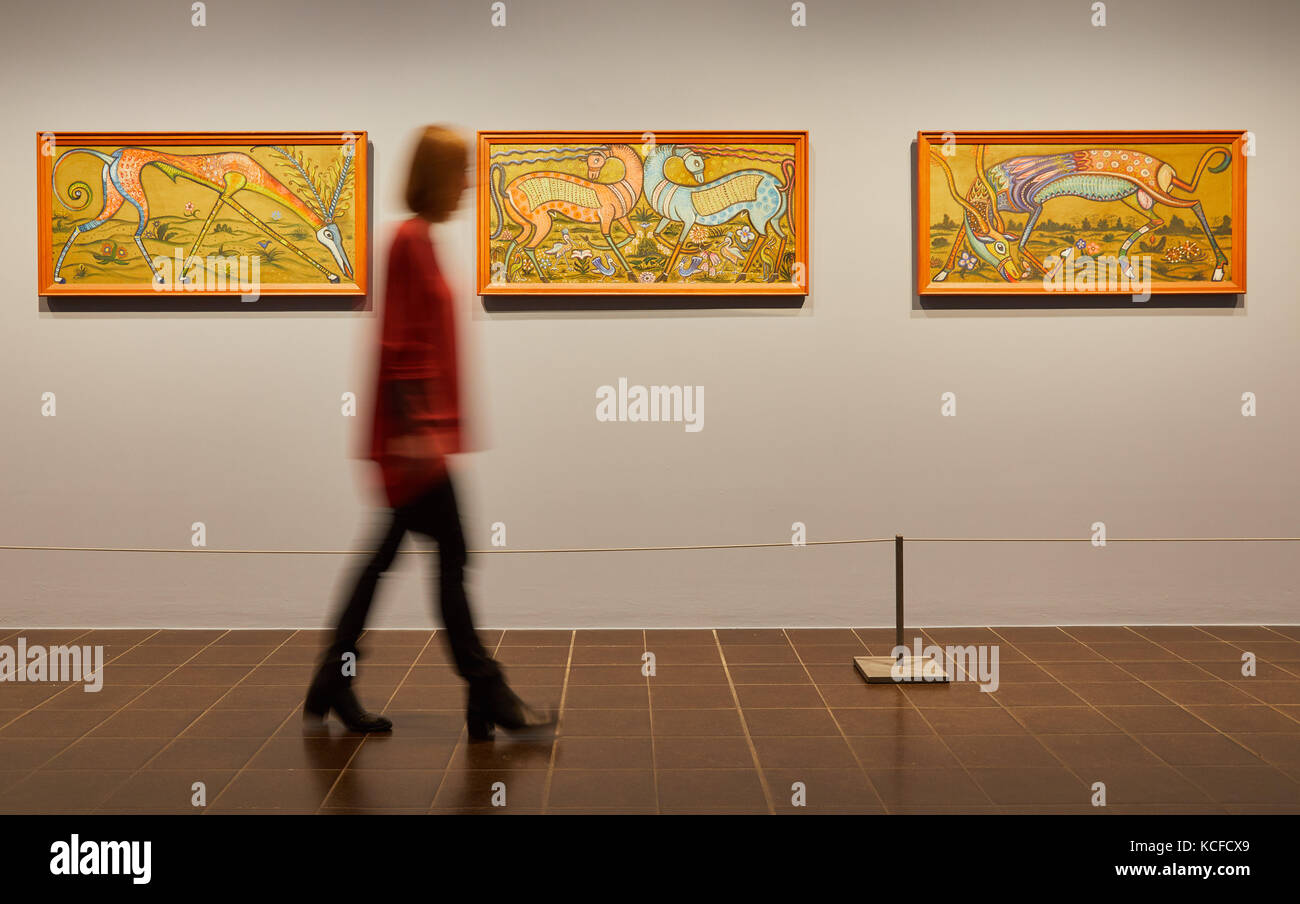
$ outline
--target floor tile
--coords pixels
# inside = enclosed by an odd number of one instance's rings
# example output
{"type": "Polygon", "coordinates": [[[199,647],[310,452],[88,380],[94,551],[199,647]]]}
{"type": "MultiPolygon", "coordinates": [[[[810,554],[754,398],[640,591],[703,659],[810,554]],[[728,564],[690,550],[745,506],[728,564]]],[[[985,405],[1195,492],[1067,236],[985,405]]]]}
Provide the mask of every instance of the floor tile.
{"type": "Polygon", "coordinates": [[[1059,767],[1016,767],[1012,768],[973,768],[969,770],[972,778],[996,804],[1071,804],[1086,805],[1092,793],[1092,789],[1069,770],[1059,767]]]}
{"type": "Polygon", "coordinates": [[[512,812],[540,810],[544,804],[547,775],[543,770],[446,770],[433,803],[434,810],[463,810],[482,808],[512,812]]]}
{"type": "Polygon", "coordinates": [[[742,738],[678,738],[657,738],[653,746],[655,768],[659,770],[668,769],[694,770],[705,769],[754,769],[754,759],[748,742],[742,738]]]}
{"type": "Polygon", "coordinates": [[[964,769],[876,769],[867,765],[867,774],[886,807],[892,810],[896,807],[915,806],[946,808],[966,805],[994,806],[991,799],[964,769]]]}
{"type": "Polygon", "coordinates": [[[736,768],[685,769],[661,768],[658,772],[658,796],[661,812],[672,814],[681,813],[767,813],[767,803],[759,777],[754,769],[736,768]]]}
{"type": "Polygon", "coordinates": [[[342,771],[325,800],[323,805],[360,808],[405,807],[417,806],[423,808],[432,806],[443,777],[442,771],[409,769],[393,770],[350,770],[342,771]]]}
{"type": "Polygon", "coordinates": [[[867,773],[860,769],[794,768],[764,769],[764,775],[771,791],[775,813],[791,815],[824,813],[881,814],[885,812],[885,806],[867,773]]]}
{"type": "Polygon", "coordinates": [[[1174,732],[1162,734],[1133,734],[1137,740],[1168,764],[1179,767],[1204,765],[1225,766],[1263,766],[1264,761],[1247,749],[1221,734],[1174,732]]]}
{"type": "MultiPolygon", "coordinates": [[[[735,737],[743,735],[744,731],[738,710],[733,707],[713,708],[672,708],[656,706],[651,712],[654,737],[659,738],[688,737],[735,737]]],[[[776,718],[787,710],[771,710],[776,718]]]]}
{"type": "Polygon", "coordinates": [[[611,808],[621,812],[634,808],[657,808],[657,803],[654,776],[650,771],[618,770],[557,770],[552,779],[547,808],[611,808]]]}
{"type": "Polygon", "coordinates": [[[627,769],[650,770],[653,766],[653,746],[649,738],[574,738],[562,736],[556,743],[554,765],[555,769],[627,769]]]}

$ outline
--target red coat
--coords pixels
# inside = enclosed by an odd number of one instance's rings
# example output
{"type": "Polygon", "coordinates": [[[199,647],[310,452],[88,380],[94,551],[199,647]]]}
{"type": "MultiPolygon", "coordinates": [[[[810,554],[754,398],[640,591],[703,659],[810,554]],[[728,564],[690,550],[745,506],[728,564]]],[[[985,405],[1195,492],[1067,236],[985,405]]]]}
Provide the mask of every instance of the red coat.
{"type": "Polygon", "coordinates": [[[389,254],[369,457],[379,464],[385,493],[391,506],[399,506],[446,477],[446,463],[440,455],[432,464],[413,464],[388,453],[388,441],[404,432],[393,406],[393,381],[417,381],[421,409],[413,428],[435,438],[439,449],[447,454],[461,451],[460,392],[453,299],[437,263],[427,221],[415,216],[399,226],[389,254]]]}

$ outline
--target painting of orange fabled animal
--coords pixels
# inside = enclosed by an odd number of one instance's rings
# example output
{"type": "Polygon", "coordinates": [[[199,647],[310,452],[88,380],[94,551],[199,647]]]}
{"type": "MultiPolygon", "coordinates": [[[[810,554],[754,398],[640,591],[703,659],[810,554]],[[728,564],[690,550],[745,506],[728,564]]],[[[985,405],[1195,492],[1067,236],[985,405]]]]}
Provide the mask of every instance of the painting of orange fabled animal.
{"type": "Polygon", "coordinates": [[[207,294],[361,295],[367,284],[367,144],[365,131],[322,133],[38,133],[39,287],[44,295],[136,295],[164,292],[207,294]]]}
{"type": "Polygon", "coordinates": [[[1246,158],[1250,152],[1249,132],[918,133],[918,223],[917,284],[920,295],[956,294],[1129,293],[1139,296],[1167,293],[1240,293],[1246,288],[1246,158]]]}
{"type": "Polygon", "coordinates": [[[479,294],[806,295],[808,291],[807,133],[800,132],[478,132],[477,283],[479,294]]]}

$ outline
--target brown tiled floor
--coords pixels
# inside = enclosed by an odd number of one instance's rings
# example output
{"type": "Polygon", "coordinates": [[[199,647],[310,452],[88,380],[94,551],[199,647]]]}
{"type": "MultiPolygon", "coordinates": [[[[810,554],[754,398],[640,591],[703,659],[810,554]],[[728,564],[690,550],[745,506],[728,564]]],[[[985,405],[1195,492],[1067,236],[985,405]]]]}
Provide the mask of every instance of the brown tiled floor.
{"type": "Polygon", "coordinates": [[[0,643],[105,645],[104,690],[86,694],[79,685],[0,683],[0,813],[81,812],[536,813],[540,812],[937,813],[959,812],[1300,813],[1300,627],[1096,627],[944,628],[922,631],[926,644],[998,644],[1001,687],[987,694],[972,682],[922,686],[865,685],[852,670],[853,655],[889,653],[892,629],[780,629],[537,631],[484,632],[517,690],[534,705],[561,708],[557,740],[467,744],[462,713],[463,690],[438,636],[426,631],[370,632],[364,639],[359,694],[396,722],[391,736],[350,736],[333,720],[325,733],[304,732],[299,706],[324,634],[318,631],[15,631],[0,635],[0,643]],[[1256,677],[1241,676],[1242,652],[1258,656],[1256,677]],[[1090,805],[1096,782],[1105,783],[1107,807],[1090,805]],[[196,781],[206,787],[206,808],[192,806],[196,781]],[[655,654],[654,676],[641,674],[644,652],[655,654]],[[504,787],[507,807],[492,806],[504,787]]]}

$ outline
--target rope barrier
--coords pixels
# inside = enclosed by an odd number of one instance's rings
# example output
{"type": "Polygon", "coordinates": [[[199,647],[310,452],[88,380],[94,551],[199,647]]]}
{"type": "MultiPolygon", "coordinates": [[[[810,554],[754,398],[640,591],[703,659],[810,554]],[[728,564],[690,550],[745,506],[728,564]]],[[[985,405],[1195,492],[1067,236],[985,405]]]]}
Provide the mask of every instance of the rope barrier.
{"type": "MultiPolygon", "coordinates": [[[[1106,537],[1106,544],[1121,542],[1291,542],[1300,541],[1300,537],[1157,537],[1123,538],[1106,537]]],[[[1014,542],[1018,543],[1039,542],[1091,542],[1091,537],[1041,538],[1010,538],[912,537],[905,537],[907,542],[1014,542]]]]}
{"type": "MultiPolygon", "coordinates": [[[[232,554],[239,555],[347,555],[373,553],[372,549],[352,550],[251,549],[44,546],[39,545],[0,545],[0,550],[39,551],[170,553],[232,554]]],[[[549,548],[520,549],[498,548],[467,550],[471,554],[536,554],[710,550],[797,547],[792,542],[785,541],[765,543],[656,546],[549,548]]],[[[1106,544],[1156,542],[1166,543],[1229,542],[1298,542],[1300,537],[1137,537],[1133,538],[1107,538],[1106,544]]],[[[906,542],[939,542],[962,543],[992,542],[1005,543],[1065,542],[1091,542],[1091,537],[1024,538],[953,537],[905,537],[906,542]]],[[[806,541],[799,546],[826,546],[894,542],[894,537],[836,540],[806,541]]],[[[400,554],[419,554],[422,550],[405,550],[400,554]]]]}

